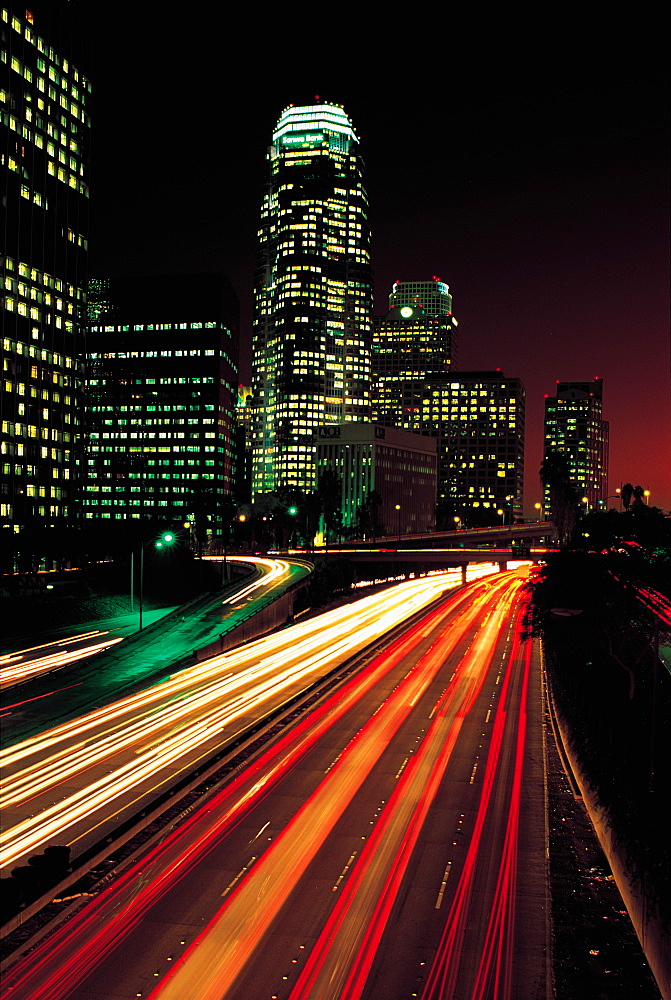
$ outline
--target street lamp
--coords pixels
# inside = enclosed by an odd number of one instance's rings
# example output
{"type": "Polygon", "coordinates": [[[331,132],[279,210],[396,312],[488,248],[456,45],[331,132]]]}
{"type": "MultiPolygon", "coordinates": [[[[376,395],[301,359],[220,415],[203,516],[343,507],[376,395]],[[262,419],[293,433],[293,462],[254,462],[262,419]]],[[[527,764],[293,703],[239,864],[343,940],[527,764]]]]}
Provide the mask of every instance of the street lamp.
{"type": "Polygon", "coordinates": [[[453,517],[455,524],[455,530],[459,530],[461,523],[461,518],[458,516],[453,517]]]}
{"type": "Polygon", "coordinates": [[[505,525],[505,510],[503,509],[497,509],[497,514],[498,514],[502,516],[502,525],[505,525]]]}
{"type": "Polygon", "coordinates": [[[400,515],[401,508],[401,504],[396,504],[395,509],[397,512],[397,519],[398,537],[398,541],[400,544],[401,536],[401,513],[400,515]]]}
{"type": "Polygon", "coordinates": [[[649,504],[649,498],[651,491],[649,490],[645,490],[643,494],[644,495],[646,504],[649,504]]]}
{"type": "Polygon", "coordinates": [[[534,504],[535,509],[539,510],[540,514],[540,521],[544,520],[544,511],[543,504],[539,502],[538,502],[534,504]]]}
{"type": "MultiPolygon", "coordinates": [[[[152,543],[148,542],[140,547],[140,577],[139,600],[139,631],[143,630],[143,591],[144,569],[144,554],[145,548],[152,543]]],[[[153,541],[154,546],[158,549],[171,546],[175,542],[176,538],[172,532],[165,532],[153,541]]]]}
{"type": "Polygon", "coordinates": [[[587,496],[583,496],[581,502],[585,504],[586,506],[586,513],[589,513],[589,499],[587,496]]]}

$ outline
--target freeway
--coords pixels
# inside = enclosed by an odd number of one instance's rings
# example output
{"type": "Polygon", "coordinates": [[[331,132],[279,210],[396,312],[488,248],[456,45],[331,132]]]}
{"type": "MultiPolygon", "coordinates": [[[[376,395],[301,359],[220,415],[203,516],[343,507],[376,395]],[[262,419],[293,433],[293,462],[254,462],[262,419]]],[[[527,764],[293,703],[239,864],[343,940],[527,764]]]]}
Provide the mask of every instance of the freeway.
{"type": "Polygon", "coordinates": [[[118,701],[110,703],[9,746],[0,755],[3,772],[0,806],[5,812],[5,828],[0,835],[0,868],[6,873],[55,840],[69,845],[75,856],[92,847],[110,827],[146,807],[161,792],[269,712],[441,594],[448,587],[457,585],[455,574],[440,574],[411,582],[405,589],[391,588],[210,659],[118,701]]]}
{"type": "MultiPolygon", "coordinates": [[[[545,890],[542,756],[540,751],[538,671],[532,669],[531,649],[519,641],[521,574],[506,573],[465,587],[425,615],[218,790],[171,829],[39,947],[5,974],[5,995],[13,1000],[153,997],[157,1000],[219,1000],[226,997],[395,999],[403,996],[511,1000],[545,998],[545,890]]],[[[341,637],[362,631],[350,605],[341,619],[341,637]]],[[[419,597],[407,584],[394,589],[405,604],[419,597]]]]}
{"type": "Polygon", "coordinates": [[[14,650],[0,665],[3,689],[21,687],[4,696],[2,712],[4,745],[23,740],[60,720],[73,718],[90,708],[118,698],[121,693],[137,690],[196,660],[194,653],[226,634],[231,633],[274,600],[277,595],[305,577],[310,572],[306,565],[295,561],[239,556],[228,559],[251,569],[250,575],[229,585],[223,592],[203,597],[168,614],[155,613],[153,626],[130,635],[123,643],[108,643],[108,649],[101,648],[106,640],[93,634],[74,643],[66,636],[46,637],[37,644],[52,640],[48,649],[14,650]],[[64,654],[61,644],[65,639],[72,655],[64,654]]]}
{"type": "MultiPolygon", "coordinates": [[[[137,615],[125,615],[100,623],[91,623],[82,627],[74,634],[59,635],[55,638],[45,637],[46,641],[0,655],[0,691],[9,688],[46,673],[50,673],[67,665],[92,656],[120,642],[137,631],[137,615]]],[[[146,625],[152,624],[176,609],[171,607],[145,612],[146,625]]],[[[71,632],[61,628],[60,632],[71,632]]]]}

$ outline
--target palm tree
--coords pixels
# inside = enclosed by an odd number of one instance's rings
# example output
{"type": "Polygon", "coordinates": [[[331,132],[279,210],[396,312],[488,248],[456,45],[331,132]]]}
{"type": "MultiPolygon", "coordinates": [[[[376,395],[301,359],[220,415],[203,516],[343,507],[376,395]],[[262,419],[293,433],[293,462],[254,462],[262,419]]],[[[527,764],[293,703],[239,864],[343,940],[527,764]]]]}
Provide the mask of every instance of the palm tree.
{"type": "Polygon", "coordinates": [[[558,452],[548,452],[541,466],[540,475],[542,486],[548,491],[551,516],[555,526],[560,547],[566,547],[574,531],[577,519],[577,493],[571,482],[568,464],[565,456],[558,452]]]}

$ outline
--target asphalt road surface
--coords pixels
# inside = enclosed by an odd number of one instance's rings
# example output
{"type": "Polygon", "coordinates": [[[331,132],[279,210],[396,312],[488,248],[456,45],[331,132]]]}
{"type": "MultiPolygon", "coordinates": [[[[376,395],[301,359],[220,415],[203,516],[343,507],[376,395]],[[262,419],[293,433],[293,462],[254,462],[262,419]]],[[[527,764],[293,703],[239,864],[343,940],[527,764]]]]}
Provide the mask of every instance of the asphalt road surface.
{"type": "Polygon", "coordinates": [[[117,1000],[139,996],[175,1000],[342,998],[389,1000],[411,997],[477,1000],[545,1000],[549,997],[546,851],[539,668],[531,647],[518,639],[521,575],[505,573],[459,591],[393,643],[203,804],[182,818],[151,848],[5,976],[5,997],[47,1000],[117,1000]]]}

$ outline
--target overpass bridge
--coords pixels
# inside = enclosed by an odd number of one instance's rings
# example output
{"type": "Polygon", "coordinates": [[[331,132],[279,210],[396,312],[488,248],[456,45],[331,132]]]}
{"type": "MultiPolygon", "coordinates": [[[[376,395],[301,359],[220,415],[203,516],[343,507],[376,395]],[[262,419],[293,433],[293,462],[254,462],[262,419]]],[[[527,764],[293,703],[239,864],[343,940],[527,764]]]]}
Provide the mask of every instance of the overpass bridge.
{"type": "Polygon", "coordinates": [[[551,548],[542,547],[528,548],[494,548],[490,547],[466,548],[359,548],[342,546],[342,547],[315,550],[310,556],[311,561],[318,562],[325,557],[342,556],[357,564],[386,564],[422,572],[443,568],[462,567],[464,578],[467,566],[473,563],[498,563],[500,570],[506,570],[508,562],[520,560],[539,562],[545,560],[549,552],[556,551],[551,548]]]}
{"type": "Polygon", "coordinates": [[[464,578],[468,564],[478,562],[496,562],[503,571],[509,562],[520,559],[543,562],[549,552],[553,551],[554,525],[548,521],[523,524],[506,525],[483,528],[388,536],[373,540],[331,544],[328,549],[315,549],[310,558],[317,561],[326,556],[341,555],[355,563],[370,563],[399,565],[421,571],[462,566],[464,578]]]}
{"type": "MultiPolygon", "coordinates": [[[[457,529],[411,534],[394,534],[367,541],[358,541],[354,543],[357,549],[370,547],[399,549],[404,548],[473,548],[483,546],[502,548],[513,547],[517,544],[538,546],[544,543],[552,544],[555,539],[555,529],[552,521],[541,521],[518,524],[490,526],[481,528],[457,529]]],[[[331,550],[353,547],[353,543],[350,542],[329,546],[331,550]]]]}

